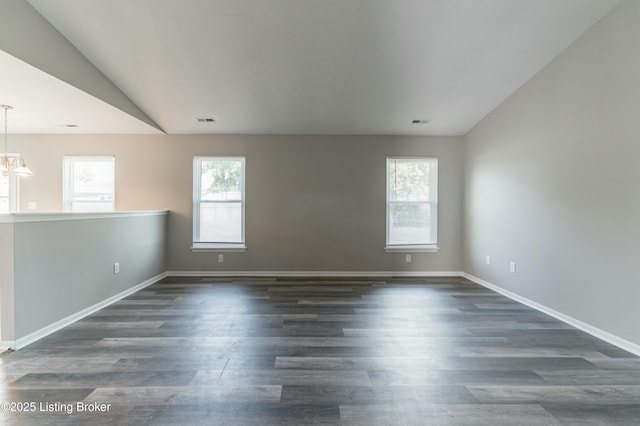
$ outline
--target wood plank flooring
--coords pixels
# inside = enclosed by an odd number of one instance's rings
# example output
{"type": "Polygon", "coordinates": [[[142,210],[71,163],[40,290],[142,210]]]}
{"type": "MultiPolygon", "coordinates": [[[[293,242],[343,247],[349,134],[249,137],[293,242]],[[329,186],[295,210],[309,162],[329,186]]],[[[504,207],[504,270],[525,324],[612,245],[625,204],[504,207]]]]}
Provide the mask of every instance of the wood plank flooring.
{"type": "Polygon", "coordinates": [[[0,402],[34,402],[31,412],[0,411],[0,425],[68,425],[81,424],[148,425],[542,425],[640,425],[640,359],[554,319],[461,278],[329,279],[255,279],[167,278],[24,349],[0,357],[0,402]],[[108,412],[78,412],[78,401],[85,408],[109,403],[108,412]]]}

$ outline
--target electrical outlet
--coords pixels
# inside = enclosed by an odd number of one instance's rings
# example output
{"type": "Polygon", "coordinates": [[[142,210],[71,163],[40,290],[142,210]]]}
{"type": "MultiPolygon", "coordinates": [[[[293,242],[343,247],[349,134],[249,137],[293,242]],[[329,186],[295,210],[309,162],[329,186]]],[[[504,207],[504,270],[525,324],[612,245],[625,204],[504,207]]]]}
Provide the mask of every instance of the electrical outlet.
{"type": "Polygon", "coordinates": [[[223,263],[224,261],[224,256],[223,254],[219,254],[218,257],[218,261],[219,263],[223,263]]]}
{"type": "Polygon", "coordinates": [[[120,271],[120,267],[119,262],[117,262],[113,264],[113,266],[114,274],[118,274],[120,271]]]}
{"type": "Polygon", "coordinates": [[[485,263],[488,265],[492,264],[491,263],[491,257],[490,255],[486,255],[485,259],[485,263]]]}
{"type": "Polygon", "coordinates": [[[412,256],[411,254],[407,254],[405,257],[405,262],[407,263],[411,263],[412,261],[412,256]]]}
{"type": "Polygon", "coordinates": [[[515,273],[516,271],[516,263],[514,262],[510,262],[509,268],[510,272],[515,273]]]}
{"type": "Polygon", "coordinates": [[[28,202],[28,210],[36,210],[37,208],[37,203],[35,202],[28,202]]]}

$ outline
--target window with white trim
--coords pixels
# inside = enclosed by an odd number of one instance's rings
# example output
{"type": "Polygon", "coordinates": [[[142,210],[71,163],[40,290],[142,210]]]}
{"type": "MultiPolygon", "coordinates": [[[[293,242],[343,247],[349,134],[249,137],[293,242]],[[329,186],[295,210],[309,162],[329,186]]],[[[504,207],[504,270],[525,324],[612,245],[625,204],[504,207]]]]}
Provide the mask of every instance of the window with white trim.
{"type": "Polygon", "coordinates": [[[437,250],[437,225],[438,197],[437,193],[438,163],[437,158],[429,157],[404,158],[399,157],[388,157],[387,162],[387,209],[386,250],[437,250]]]}
{"type": "MultiPolygon", "coordinates": [[[[14,213],[18,211],[18,196],[19,192],[18,188],[19,182],[19,178],[12,171],[6,176],[0,173],[0,214],[14,213]]],[[[19,156],[16,154],[7,154],[11,162],[19,156]]]]}
{"type": "Polygon", "coordinates": [[[63,199],[64,211],[71,212],[106,212],[115,210],[115,157],[111,156],[64,156],[63,161],[63,199]]]}
{"type": "Polygon", "coordinates": [[[244,226],[245,212],[245,157],[214,157],[196,156],[194,160],[193,173],[193,249],[212,249],[245,250],[245,230],[244,226]]]}

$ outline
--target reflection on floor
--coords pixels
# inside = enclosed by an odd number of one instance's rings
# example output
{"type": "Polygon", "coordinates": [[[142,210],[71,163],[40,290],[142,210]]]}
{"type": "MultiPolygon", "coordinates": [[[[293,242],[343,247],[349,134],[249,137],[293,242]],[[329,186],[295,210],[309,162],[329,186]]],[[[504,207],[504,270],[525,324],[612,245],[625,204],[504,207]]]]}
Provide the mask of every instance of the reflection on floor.
{"type": "Polygon", "coordinates": [[[332,425],[463,425],[640,424],[640,359],[554,319],[460,278],[308,279],[257,279],[167,278],[20,351],[0,357],[0,424],[81,424],[332,425]]]}

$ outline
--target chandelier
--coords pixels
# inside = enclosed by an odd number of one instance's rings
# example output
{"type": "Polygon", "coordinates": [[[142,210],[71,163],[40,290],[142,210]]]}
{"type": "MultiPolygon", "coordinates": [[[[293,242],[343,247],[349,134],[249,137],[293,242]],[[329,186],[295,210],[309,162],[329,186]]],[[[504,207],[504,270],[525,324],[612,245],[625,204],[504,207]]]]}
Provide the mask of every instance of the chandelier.
{"type": "Polygon", "coordinates": [[[10,158],[8,154],[7,112],[14,107],[7,105],[0,105],[4,110],[4,153],[0,160],[0,173],[4,176],[8,176],[12,171],[17,176],[26,177],[34,175],[26,165],[23,159],[18,160],[17,158],[10,158]]]}

